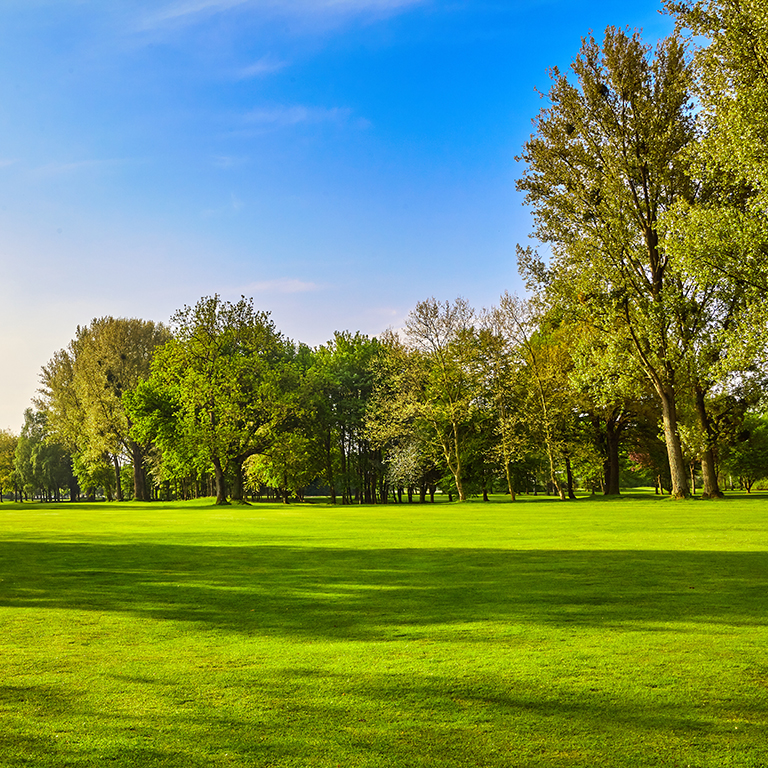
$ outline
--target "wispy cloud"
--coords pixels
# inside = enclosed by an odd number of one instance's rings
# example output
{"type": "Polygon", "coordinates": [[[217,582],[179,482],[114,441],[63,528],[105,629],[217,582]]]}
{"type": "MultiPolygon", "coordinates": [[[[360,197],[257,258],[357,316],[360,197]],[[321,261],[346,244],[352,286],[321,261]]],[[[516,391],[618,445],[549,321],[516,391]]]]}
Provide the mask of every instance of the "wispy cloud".
{"type": "Polygon", "coordinates": [[[219,207],[203,209],[200,214],[203,219],[208,219],[215,218],[227,215],[238,214],[245,206],[244,201],[237,196],[234,192],[231,192],[228,201],[219,207]]]}
{"type": "Polygon", "coordinates": [[[248,163],[249,159],[248,157],[241,156],[219,155],[215,155],[211,160],[214,167],[225,170],[240,167],[248,163]]]}
{"type": "Polygon", "coordinates": [[[238,8],[247,8],[258,11],[291,16],[311,14],[318,15],[351,15],[365,13],[385,13],[396,12],[412,6],[422,4],[427,0],[179,0],[169,4],[144,19],[145,27],[154,27],[173,22],[194,21],[197,17],[221,13],[238,8]]]}
{"type": "Polygon", "coordinates": [[[101,160],[88,160],[69,162],[60,162],[56,161],[40,166],[29,171],[30,176],[37,178],[41,178],[62,175],[123,165],[130,161],[123,159],[105,159],[101,160]]]}
{"type": "Polygon", "coordinates": [[[249,0],[187,0],[181,2],[177,2],[167,6],[146,19],[148,27],[205,13],[219,13],[240,6],[249,4],[249,0]]]}
{"type": "Polygon", "coordinates": [[[241,69],[236,74],[239,79],[249,79],[259,77],[276,72],[287,66],[288,62],[275,59],[271,56],[267,54],[252,64],[241,69]]]}
{"type": "Polygon", "coordinates": [[[346,107],[333,107],[329,108],[300,105],[278,105],[276,106],[256,108],[246,113],[243,117],[245,123],[267,127],[278,127],[295,126],[301,124],[334,123],[338,125],[349,124],[356,128],[368,128],[372,124],[367,119],[363,118],[352,119],[353,109],[346,107]]]}
{"type": "Polygon", "coordinates": [[[316,283],[304,281],[293,278],[282,278],[278,279],[253,282],[243,287],[242,292],[246,294],[253,293],[270,293],[287,294],[311,292],[321,290],[322,286],[316,283]]]}
{"type": "Polygon", "coordinates": [[[267,124],[279,126],[294,125],[302,123],[337,122],[347,121],[352,112],[351,108],[338,108],[309,107],[302,105],[280,105],[275,107],[257,108],[245,114],[246,122],[261,124],[267,124]]]}

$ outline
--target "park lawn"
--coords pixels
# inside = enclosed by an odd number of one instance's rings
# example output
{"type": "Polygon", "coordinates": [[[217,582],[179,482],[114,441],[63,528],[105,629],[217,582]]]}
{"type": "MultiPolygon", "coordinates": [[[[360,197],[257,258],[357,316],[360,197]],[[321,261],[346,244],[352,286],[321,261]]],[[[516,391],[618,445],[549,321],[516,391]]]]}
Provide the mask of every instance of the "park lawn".
{"type": "Polygon", "coordinates": [[[545,498],[483,503],[333,507],[323,504],[213,507],[210,500],[169,504],[1,504],[0,509],[0,753],[1,766],[383,766],[504,766],[686,766],[711,768],[768,766],[768,496],[735,494],[721,502],[676,502],[647,495],[563,503],[545,498]]]}

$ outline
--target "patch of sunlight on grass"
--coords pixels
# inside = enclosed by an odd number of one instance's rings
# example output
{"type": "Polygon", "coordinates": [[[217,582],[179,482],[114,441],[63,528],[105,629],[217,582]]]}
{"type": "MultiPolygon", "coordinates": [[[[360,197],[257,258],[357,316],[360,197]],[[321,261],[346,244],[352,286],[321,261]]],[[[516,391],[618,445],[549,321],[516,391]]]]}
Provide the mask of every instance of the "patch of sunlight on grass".
{"type": "Polygon", "coordinates": [[[257,504],[220,510],[207,501],[180,504],[0,505],[0,763],[4,766],[335,766],[527,766],[678,766],[756,768],[768,765],[768,667],[764,650],[768,645],[768,504],[765,497],[675,503],[641,494],[619,500],[583,499],[569,505],[542,498],[510,502],[363,507],[257,504]]]}

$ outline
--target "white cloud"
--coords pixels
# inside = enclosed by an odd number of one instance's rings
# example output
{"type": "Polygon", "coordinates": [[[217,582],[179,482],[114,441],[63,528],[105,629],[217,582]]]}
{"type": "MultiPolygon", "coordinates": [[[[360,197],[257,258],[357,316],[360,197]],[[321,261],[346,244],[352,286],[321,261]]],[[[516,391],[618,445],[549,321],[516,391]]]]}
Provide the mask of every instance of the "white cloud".
{"type": "Polygon", "coordinates": [[[107,159],[103,160],[87,160],[71,162],[63,162],[55,161],[33,169],[28,172],[34,178],[42,178],[66,174],[75,173],[80,171],[98,169],[122,165],[130,161],[122,159],[107,159]]]}
{"type": "Polygon", "coordinates": [[[194,0],[190,2],[178,2],[167,6],[147,19],[147,25],[152,26],[203,13],[216,13],[228,10],[232,8],[246,4],[250,0],[194,0]]]}
{"type": "Polygon", "coordinates": [[[215,207],[203,209],[200,213],[201,218],[206,219],[210,219],[233,214],[238,214],[245,206],[244,201],[237,196],[234,192],[231,191],[228,202],[218,207],[215,207]]]}
{"type": "Polygon", "coordinates": [[[268,54],[252,64],[238,71],[237,76],[240,79],[248,79],[263,76],[280,70],[287,66],[287,62],[275,59],[268,54]]]}
{"type": "Polygon", "coordinates": [[[344,123],[348,121],[352,113],[351,108],[341,107],[326,108],[297,105],[290,106],[284,105],[280,106],[257,108],[244,115],[245,122],[278,127],[297,125],[303,123],[316,123],[327,122],[344,123]]]}
{"type": "Polygon", "coordinates": [[[221,13],[237,8],[245,7],[259,11],[291,16],[304,15],[352,15],[364,13],[382,13],[395,12],[423,3],[427,0],[177,0],[144,19],[144,28],[151,28],[174,22],[194,21],[196,17],[221,13]]]}
{"type": "Polygon", "coordinates": [[[281,278],[279,279],[253,282],[243,287],[240,292],[244,294],[269,293],[287,294],[311,292],[321,290],[322,287],[316,283],[303,281],[293,278],[281,278]]]}
{"type": "Polygon", "coordinates": [[[216,155],[211,160],[214,167],[225,170],[240,167],[249,162],[249,158],[244,156],[216,155]]]}

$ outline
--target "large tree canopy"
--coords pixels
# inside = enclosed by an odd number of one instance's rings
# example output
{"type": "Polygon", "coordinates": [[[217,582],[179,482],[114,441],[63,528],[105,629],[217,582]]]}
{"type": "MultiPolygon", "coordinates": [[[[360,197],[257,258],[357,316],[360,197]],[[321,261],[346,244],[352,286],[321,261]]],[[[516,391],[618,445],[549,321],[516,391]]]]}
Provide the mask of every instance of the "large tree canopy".
{"type": "Polygon", "coordinates": [[[717,281],[739,295],[744,305],[740,323],[731,323],[718,339],[732,367],[748,367],[756,355],[767,361],[765,319],[768,308],[768,3],[764,0],[702,0],[698,2],[668,2],[668,7],[677,15],[679,28],[694,34],[695,57],[701,138],[689,155],[702,184],[710,193],[691,204],[682,200],[665,219],[666,245],[703,283],[717,281]]]}
{"type": "Polygon", "coordinates": [[[696,137],[690,102],[692,75],[681,43],[675,35],[661,41],[653,53],[642,44],[639,36],[609,27],[602,45],[588,37],[572,66],[576,84],[554,68],[548,105],[536,120],[536,132],[526,144],[522,159],[528,164],[519,186],[534,209],[537,239],[551,245],[553,257],[549,271],[536,261],[531,251],[520,250],[522,264],[554,295],[587,320],[603,328],[607,339],[617,342],[605,353],[619,358],[628,349],[645,371],[660,400],[675,496],[685,497],[689,492],[678,428],[678,393],[685,371],[681,361],[691,349],[690,326],[700,322],[701,297],[694,295],[659,244],[658,217],[680,199],[694,196],[683,152],[696,137]]]}

